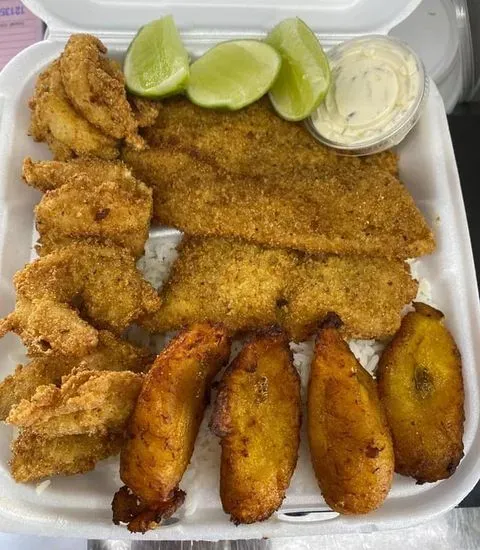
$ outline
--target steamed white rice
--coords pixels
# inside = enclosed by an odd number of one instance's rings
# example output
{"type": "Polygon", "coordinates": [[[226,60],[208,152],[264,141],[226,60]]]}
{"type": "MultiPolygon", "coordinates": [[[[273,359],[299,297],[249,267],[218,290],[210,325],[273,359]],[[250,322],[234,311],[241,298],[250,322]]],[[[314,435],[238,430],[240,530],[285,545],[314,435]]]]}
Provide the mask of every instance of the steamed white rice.
{"type": "MultiPolygon", "coordinates": [[[[220,456],[219,440],[207,428],[210,414],[208,410],[201,426],[190,465],[186,472],[181,485],[187,493],[183,514],[188,517],[193,514],[200,503],[198,499],[208,489],[209,494],[218,495],[220,456]]],[[[180,236],[150,239],[147,243],[145,254],[138,262],[138,266],[146,278],[155,288],[160,289],[167,277],[171,266],[177,256],[176,247],[181,240],[180,236]]],[[[386,342],[373,340],[349,340],[349,347],[363,367],[373,375],[386,342]]],[[[303,396],[305,396],[308,381],[310,365],[313,355],[313,339],[299,343],[290,342],[294,363],[300,375],[303,396]]],[[[155,350],[159,351],[174,334],[152,338],[138,327],[134,327],[129,336],[134,340],[155,350]]],[[[420,282],[416,300],[432,304],[430,282],[419,274],[418,261],[412,260],[410,264],[412,276],[420,282]]],[[[234,342],[232,349],[231,360],[237,355],[241,348],[242,342],[234,342]]],[[[293,491],[296,481],[301,482],[299,476],[295,476],[292,485],[293,491]]]]}
{"type": "Polygon", "coordinates": [[[41,482],[36,485],[36,493],[37,495],[41,495],[50,485],[52,480],[48,479],[41,482]]]}

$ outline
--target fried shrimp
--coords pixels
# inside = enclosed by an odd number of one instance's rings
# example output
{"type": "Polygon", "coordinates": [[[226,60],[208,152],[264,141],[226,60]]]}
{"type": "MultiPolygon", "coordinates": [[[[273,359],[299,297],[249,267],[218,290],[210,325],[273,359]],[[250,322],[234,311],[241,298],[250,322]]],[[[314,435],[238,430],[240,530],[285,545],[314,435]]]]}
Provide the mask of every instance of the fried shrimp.
{"type": "Polygon", "coordinates": [[[109,161],[95,158],[87,159],[74,159],[67,161],[33,161],[29,156],[23,160],[22,173],[24,181],[29,185],[44,192],[60,188],[64,185],[78,180],[82,181],[86,179],[93,184],[100,184],[106,181],[115,182],[121,182],[134,179],[130,171],[122,161],[109,161]]]}
{"type": "Polygon", "coordinates": [[[128,95],[128,100],[131,106],[138,125],[141,128],[150,126],[154,124],[161,109],[162,104],[158,101],[154,101],[132,95],[128,95]]]}
{"type": "Polygon", "coordinates": [[[176,337],[160,354],[147,375],[128,428],[128,438],[121,452],[120,465],[120,477],[126,486],[116,493],[112,503],[114,523],[127,522],[129,530],[135,532],[144,532],[157,526],[161,519],[172,514],[183,501],[184,493],[179,488],[179,484],[191,458],[196,438],[208,399],[211,382],[228,359],[230,352],[230,344],[225,329],[207,324],[196,324],[176,337]]]}
{"type": "Polygon", "coordinates": [[[118,155],[118,143],[116,139],[103,133],[79,114],[73,107],[67,97],[63,86],[59,61],[55,60],[39,77],[35,89],[34,95],[30,101],[30,106],[32,113],[30,132],[35,141],[46,141],[52,149],[57,160],[67,160],[75,156],[82,157],[98,157],[106,159],[115,159],[118,155]]]}
{"type": "Polygon", "coordinates": [[[84,356],[98,344],[98,329],[107,329],[119,335],[131,324],[135,322],[141,325],[144,317],[158,311],[162,302],[153,287],[143,279],[135,264],[135,259],[126,251],[117,247],[77,243],[62,248],[29,264],[14,276],[17,298],[15,310],[0,322],[0,337],[9,331],[17,332],[32,353],[61,353],[67,355],[84,356]]]}
{"type": "Polygon", "coordinates": [[[12,443],[12,458],[10,462],[11,473],[15,481],[23,483],[36,481],[56,475],[71,475],[83,473],[93,470],[97,462],[118,453],[124,440],[123,434],[71,435],[49,439],[32,433],[28,430],[24,430],[18,438],[12,443]]]}
{"type": "Polygon", "coordinates": [[[27,364],[17,366],[14,374],[6,377],[0,384],[0,420],[5,420],[13,406],[24,400],[28,400],[32,397],[39,386],[50,385],[60,386],[62,377],[68,375],[75,368],[87,370],[110,371],[121,371],[144,372],[154,359],[150,352],[120,339],[107,331],[98,331],[98,346],[82,357],[74,357],[58,355],[49,355],[42,357],[35,357],[27,364]]]}
{"type": "Polygon", "coordinates": [[[224,511],[229,514],[234,523],[250,523],[266,520],[279,508],[283,500],[297,461],[300,432],[301,405],[299,376],[293,364],[287,338],[283,333],[273,331],[251,339],[227,370],[222,379],[211,421],[212,430],[221,438],[222,453],[221,462],[220,491],[224,511]]]}
{"type": "Polygon", "coordinates": [[[394,457],[391,437],[375,383],[369,374],[360,365],[336,328],[342,323],[336,315],[330,314],[326,319],[317,337],[314,358],[311,366],[307,406],[307,426],[312,463],[321,490],[327,504],[334,510],[344,514],[364,514],[376,509],[383,503],[391,487],[394,469],[394,457]]]}
{"type": "Polygon", "coordinates": [[[461,357],[453,338],[443,323],[443,313],[423,303],[414,303],[415,311],[408,313],[403,319],[401,327],[380,358],[377,374],[380,396],[385,407],[388,421],[392,432],[395,455],[395,469],[397,473],[415,478],[419,483],[432,482],[450,477],[455,471],[463,455],[464,396],[461,357]]]}
{"type": "Polygon", "coordinates": [[[122,433],[126,426],[127,421],[134,408],[143,380],[142,375],[127,371],[92,371],[75,369],[71,374],[64,377],[60,389],[54,385],[40,386],[30,400],[23,400],[10,411],[7,422],[23,429],[29,428],[29,432],[48,438],[79,434],[122,433]]]}
{"type": "Polygon", "coordinates": [[[138,134],[138,123],[127,99],[123,75],[117,64],[105,57],[107,49],[99,39],[91,35],[85,34],[75,34],[70,37],[60,58],[60,63],[62,78],[66,94],[75,108],[90,123],[107,135],[117,139],[125,138],[129,144],[137,148],[143,148],[143,140],[138,134]]]}
{"type": "Polygon", "coordinates": [[[132,178],[115,181],[96,182],[84,177],[78,177],[73,181],[46,193],[35,208],[36,226],[39,236],[36,252],[41,256],[50,253],[56,249],[78,241],[86,241],[117,245],[128,250],[137,258],[143,254],[149,230],[152,213],[152,191],[143,183],[132,178]]]}

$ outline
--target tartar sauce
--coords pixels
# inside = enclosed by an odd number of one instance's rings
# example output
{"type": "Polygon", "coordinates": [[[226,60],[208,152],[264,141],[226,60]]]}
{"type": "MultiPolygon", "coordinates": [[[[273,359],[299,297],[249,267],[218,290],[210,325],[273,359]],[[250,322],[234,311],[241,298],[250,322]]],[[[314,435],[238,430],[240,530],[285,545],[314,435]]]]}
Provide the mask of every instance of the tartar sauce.
{"type": "Polygon", "coordinates": [[[348,146],[372,142],[392,132],[410,116],[418,105],[424,86],[424,74],[417,56],[399,41],[386,37],[374,36],[348,41],[333,49],[330,54],[330,61],[332,73],[332,84],[325,100],[311,116],[311,122],[320,135],[330,141],[348,146]]]}

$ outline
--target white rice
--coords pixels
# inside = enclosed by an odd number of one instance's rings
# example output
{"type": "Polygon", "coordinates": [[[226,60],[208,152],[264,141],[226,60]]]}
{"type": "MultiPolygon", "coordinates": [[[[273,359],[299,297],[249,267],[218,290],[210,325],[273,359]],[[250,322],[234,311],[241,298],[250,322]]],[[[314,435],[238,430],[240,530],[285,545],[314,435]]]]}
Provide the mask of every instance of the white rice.
{"type": "Polygon", "coordinates": [[[171,266],[177,257],[178,253],[176,248],[181,240],[181,235],[177,236],[170,236],[167,238],[151,238],[146,242],[145,249],[145,254],[138,260],[137,265],[138,269],[142,272],[146,280],[151,283],[154,288],[159,289],[168,276],[171,266]]]}
{"type": "MultiPolygon", "coordinates": [[[[199,498],[207,492],[218,498],[220,458],[219,440],[211,432],[207,426],[212,412],[208,409],[203,420],[195,446],[194,454],[180,486],[188,493],[182,513],[186,516],[192,516],[200,503],[199,498]]],[[[156,289],[160,289],[167,277],[171,266],[177,255],[176,247],[182,238],[176,236],[165,239],[156,237],[147,241],[145,256],[139,260],[138,267],[144,273],[145,277],[156,289]]],[[[362,366],[373,375],[386,342],[354,339],[349,341],[349,347],[362,366]]],[[[292,351],[294,364],[300,374],[303,401],[305,402],[310,366],[313,357],[314,339],[299,343],[291,342],[290,347],[292,351]]],[[[174,333],[168,335],[151,338],[138,327],[133,327],[128,337],[144,345],[148,345],[157,352],[173,337],[174,333]]],[[[432,305],[430,283],[426,278],[421,276],[418,260],[410,260],[411,275],[419,281],[419,286],[416,300],[432,305]]],[[[239,352],[243,343],[237,340],[232,346],[231,361],[239,352]]],[[[405,312],[411,310],[411,306],[407,306],[405,312]]],[[[215,396],[212,392],[212,403],[215,396]]]]}
{"type": "Polygon", "coordinates": [[[48,479],[37,484],[35,490],[37,495],[41,495],[50,485],[52,480],[48,479]]]}

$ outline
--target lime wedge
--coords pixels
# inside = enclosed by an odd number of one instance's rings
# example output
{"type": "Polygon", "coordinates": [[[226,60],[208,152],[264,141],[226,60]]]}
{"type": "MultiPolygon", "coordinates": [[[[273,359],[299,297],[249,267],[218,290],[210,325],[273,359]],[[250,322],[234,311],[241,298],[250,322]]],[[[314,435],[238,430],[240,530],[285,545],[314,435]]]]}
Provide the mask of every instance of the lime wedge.
{"type": "Polygon", "coordinates": [[[191,101],[203,107],[236,110],[254,102],[268,91],[278,74],[281,64],[281,58],[274,48],[263,42],[255,40],[237,40],[218,44],[208,51],[190,66],[190,78],[187,89],[187,94],[191,101]]]}
{"type": "Polygon", "coordinates": [[[124,63],[124,70],[126,85],[129,91],[137,95],[150,98],[157,98],[175,93],[185,89],[189,74],[189,58],[174,22],[172,16],[167,16],[161,19],[153,21],[141,28],[129,46],[124,63]]]}
{"type": "Polygon", "coordinates": [[[282,56],[282,64],[280,72],[269,94],[272,104],[280,116],[288,120],[297,121],[306,118],[323,100],[329,88],[331,77],[328,60],[316,36],[304,22],[297,18],[290,18],[279,23],[267,36],[266,42],[275,48],[282,56]]]}

